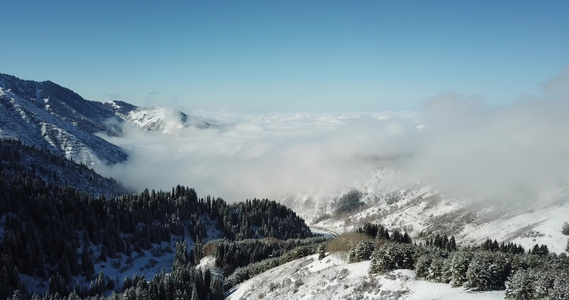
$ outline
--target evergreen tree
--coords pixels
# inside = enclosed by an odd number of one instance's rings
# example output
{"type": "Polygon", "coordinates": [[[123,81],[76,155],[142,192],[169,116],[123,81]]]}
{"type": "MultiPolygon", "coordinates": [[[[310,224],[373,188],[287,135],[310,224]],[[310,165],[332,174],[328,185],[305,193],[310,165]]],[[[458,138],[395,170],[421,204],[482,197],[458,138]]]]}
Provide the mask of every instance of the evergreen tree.
{"type": "Polygon", "coordinates": [[[355,261],[357,262],[369,260],[374,250],[374,246],[375,246],[373,242],[364,240],[365,241],[361,241],[356,245],[355,250],[355,261]]]}
{"type": "Polygon", "coordinates": [[[188,262],[187,245],[184,240],[176,243],[176,247],[175,252],[173,266],[173,271],[180,269],[186,266],[188,262]]]}
{"type": "Polygon", "coordinates": [[[481,291],[501,289],[503,288],[506,280],[510,274],[511,270],[511,266],[507,258],[501,253],[486,251],[479,251],[475,253],[466,273],[466,278],[467,280],[466,285],[470,290],[481,291]]]}
{"type": "Polygon", "coordinates": [[[415,261],[415,265],[414,266],[417,278],[426,278],[429,272],[429,268],[431,264],[433,257],[429,254],[423,254],[418,257],[415,261]]]}
{"type": "Polygon", "coordinates": [[[439,257],[435,257],[432,261],[428,269],[428,273],[427,274],[426,279],[433,282],[440,282],[442,281],[443,273],[443,269],[444,263],[443,259],[439,257]]]}
{"type": "Polygon", "coordinates": [[[567,235],[569,235],[569,222],[565,222],[562,227],[562,234],[567,235]]]}
{"type": "Polygon", "coordinates": [[[561,271],[558,274],[555,278],[553,287],[550,291],[549,295],[551,299],[556,300],[569,299],[569,275],[565,269],[565,272],[561,271]]]}
{"type": "Polygon", "coordinates": [[[472,256],[470,252],[464,251],[458,251],[452,253],[451,257],[447,260],[450,265],[448,269],[449,274],[446,277],[450,280],[450,284],[455,287],[462,286],[467,280],[466,274],[468,270],[472,256]]]}
{"type": "Polygon", "coordinates": [[[506,284],[505,299],[526,300],[531,300],[536,299],[534,293],[534,289],[533,284],[536,278],[531,273],[531,271],[519,270],[514,274],[506,284]]]}
{"type": "Polygon", "coordinates": [[[198,290],[196,286],[197,285],[193,285],[191,297],[191,300],[198,300],[200,299],[198,294],[198,290]]]}
{"type": "MultiPolygon", "coordinates": [[[[326,255],[325,250],[325,244],[321,244],[318,249],[319,256],[318,259],[320,260],[324,259],[326,255]]],[[[569,243],[568,244],[569,246],[569,243]]]]}
{"type": "Polygon", "coordinates": [[[210,285],[210,300],[224,300],[223,281],[221,277],[222,276],[212,276],[212,279],[210,285]]]}
{"type": "Polygon", "coordinates": [[[65,282],[70,283],[71,281],[71,271],[69,265],[68,258],[67,260],[67,255],[64,253],[60,261],[58,270],[60,275],[65,279],[65,282]]]}

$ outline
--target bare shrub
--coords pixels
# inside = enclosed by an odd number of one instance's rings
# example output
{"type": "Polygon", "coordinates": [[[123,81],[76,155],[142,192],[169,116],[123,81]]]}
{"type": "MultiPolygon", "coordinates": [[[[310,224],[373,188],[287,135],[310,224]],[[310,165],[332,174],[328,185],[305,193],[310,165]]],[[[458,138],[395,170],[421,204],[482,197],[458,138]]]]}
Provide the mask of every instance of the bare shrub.
{"type": "Polygon", "coordinates": [[[353,248],[355,248],[358,243],[365,240],[373,240],[372,238],[366,235],[359,233],[345,233],[338,236],[326,244],[326,252],[339,254],[341,258],[347,261],[348,257],[348,252],[353,248]]]}

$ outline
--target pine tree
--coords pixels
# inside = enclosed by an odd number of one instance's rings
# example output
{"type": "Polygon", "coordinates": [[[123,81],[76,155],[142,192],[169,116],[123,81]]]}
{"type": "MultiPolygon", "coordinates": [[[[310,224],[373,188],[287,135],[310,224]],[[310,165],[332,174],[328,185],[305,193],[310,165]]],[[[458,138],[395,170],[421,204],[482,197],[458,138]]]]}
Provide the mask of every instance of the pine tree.
{"type": "Polygon", "coordinates": [[[534,293],[534,289],[533,284],[536,278],[532,275],[530,270],[519,270],[514,274],[506,284],[505,299],[526,300],[531,300],[536,299],[534,293]]]}
{"type": "Polygon", "coordinates": [[[447,246],[447,250],[450,251],[455,251],[457,250],[457,246],[456,241],[454,236],[451,236],[451,237],[447,246]]]}
{"type": "Polygon", "coordinates": [[[468,268],[466,275],[467,280],[466,285],[470,290],[480,291],[502,289],[504,288],[504,284],[511,271],[511,266],[507,257],[503,253],[487,251],[478,251],[474,256],[468,268]]]}
{"type": "Polygon", "coordinates": [[[86,277],[89,278],[94,272],[94,265],[92,262],[91,257],[89,251],[89,247],[88,240],[85,240],[83,244],[81,255],[81,263],[82,269],[86,277]]]}
{"type": "Polygon", "coordinates": [[[448,272],[451,273],[446,276],[450,280],[450,284],[454,287],[462,286],[467,280],[466,274],[468,270],[469,265],[472,258],[471,252],[461,251],[456,251],[458,252],[453,252],[451,257],[449,258],[450,264],[448,272]]]}
{"type": "Polygon", "coordinates": [[[561,271],[557,272],[559,273],[555,278],[553,287],[550,291],[549,295],[551,299],[556,300],[569,299],[569,278],[568,274],[565,273],[565,274],[561,271]]]}
{"type": "Polygon", "coordinates": [[[569,222],[565,222],[562,227],[562,234],[567,235],[569,235],[569,222]]]}
{"type": "MultiPolygon", "coordinates": [[[[319,256],[318,259],[320,260],[324,259],[326,255],[325,250],[325,244],[321,244],[318,249],[319,256]]],[[[569,248],[569,244],[568,242],[568,246],[569,248]]]]}
{"type": "Polygon", "coordinates": [[[222,276],[213,276],[210,285],[210,291],[211,295],[210,296],[210,300],[223,300],[224,298],[223,285],[223,281],[221,277],[222,276]]]}
{"type": "Polygon", "coordinates": [[[432,260],[432,261],[429,267],[426,279],[433,282],[441,282],[442,280],[444,263],[442,258],[438,257],[437,257],[432,260]]]}
{"type": "Polygon", "coordinates": [[[198,294],[198,290],[195,284],[192,289],[192,291],[191,300],[198,300],[200,299],[198,294]]]}
{"type": "Polygon", "coordinates": [[[414,266],[417,278],[425,278],[428,274],[429,268],[431,264],[432,260],[432,256],[429,254],[424,254],[415,260],[415,264],[414,266]]]}
{"type": "Polygon", "coordinates": [[[184,240],[176,243],[176,247],[173,265],[173,269],[174,271],[179,269],[185,267],[188,262],[187,246],[184,240]]]}
{"type": "Polygon", "coordinates": [[[69,283],[71,280],[71,271],[69,265],[68,258],[67,260],[67,255],[64,253],[60,261],[58,270],[60,275],[65,279],[65,282],[69,283]]]}
{"type": "Polygon", "coordinates": [[[531,284],[534,290],[534,298],[541,299],[548,298],[549,293],[554,286],[555,276],[554,272],[550,270],[541,270],[529,269],[530,273],[532,276],[531,284]]]}
{"type": "Polygon", "coordinates": [[[348,255],[348,263],[354,263],[358,262],[355,248],[353,248],[349,250],[348,255]]]}
{"type": "Polygon", "coordinates": [[[370,241],[361,241],[356,245],[355,250],[355,261],[357,262],[369,260],[374,249],[374,243],[370,241]]]}

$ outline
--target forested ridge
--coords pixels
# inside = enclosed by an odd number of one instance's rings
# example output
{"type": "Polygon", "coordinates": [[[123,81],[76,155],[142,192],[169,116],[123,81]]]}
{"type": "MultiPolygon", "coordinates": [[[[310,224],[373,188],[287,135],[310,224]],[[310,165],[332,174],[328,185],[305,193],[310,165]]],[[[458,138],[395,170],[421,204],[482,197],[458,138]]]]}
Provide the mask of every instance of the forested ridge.
{"type": "MultiPolygon", "coordinates": [[[[223,296],[223,274],[213,275],[194,266],[202,255],[202,247],[209,238],[210,225],[223,235],[222,244],[246,239],[271,237],[275,240],[302,239],[313,236],[304,221],[288,208],[273,201],[255,199],[230,205],[222,199],[211,197],[199,198],[195,189],[176,185],[171,191],[153,191],[146,190],[139,194],[127,194],[115,197],[97,196],[77,189],[67,184],[61,173],[57,173],[29,162],[38,156],[86,174],[89,182],[96,184],[112,184],[113,180],[104,181],[90,169],[34,148],[28,147],[14,140],[2,140],[0,146],[0,224],[3,228],[0,243],[0,298],[17,297],[21,298],[40,297],[31,293],[22,282],[21,275],[46,280],[46,292],[40,296],[49,299],[96,296],[114,290],[129,299],[173,299],[177,297],[196,299],[218,298],[223,296]],[[196,250],[188,249],[183,240],[177,243],[172,273],[168,276],[163,272],[153,279],[127,278],[124,283],[103,274],[95,274],[94,262],[112,260],[118,256],[134,257],[138,253],[164,241],[182,240],[189,235],[194,240],[196,250]],[[90,287],[77,283],[77,278],[83,278],[87,282],[92,281],[90,287]]],[[[279,250],[270,254],[281,255],[285,251],[279,250]]],[[[119,192],[120,188],[117,184],[112,187],[119,192]]],[[[266,258],[265,254],[253,260],[266,258]]]]}

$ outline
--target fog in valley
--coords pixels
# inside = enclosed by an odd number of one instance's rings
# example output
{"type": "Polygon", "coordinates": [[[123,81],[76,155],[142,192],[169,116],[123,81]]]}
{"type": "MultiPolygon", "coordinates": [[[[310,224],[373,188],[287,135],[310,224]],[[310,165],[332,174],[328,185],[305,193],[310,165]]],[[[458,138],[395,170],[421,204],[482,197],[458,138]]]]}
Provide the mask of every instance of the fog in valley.
{"type": "Polygon", "coordinates": [[[119,179],[132,188],[168,189],[177,184],[194,187],[200,195],[213,195],[233,202],[255,197],[275,199],[300,196],[326,201],[349,189],[373,181],[378,169],[398,170],[382,180],[391,180],[393,186],[415,183],[428,184],[443,192],[454,193],[473,200],[501,201],[507,203],[531,203],[539,194],[569,185],[569,175],[569,90],[569,69],[543,84],[543,94],[536,96],[521,96],[515,104],[498,107],[487,104],[482,96],[473,96],[452,92],[442,93],[425,102],[421,112],[397,112],[318,114],[269,113],[265,114],[239,114],[226,112],[196,111],[190,112],[215,123],[211,128],[203,129],[192,127],[176,129],[168,134],[150,133],[133,126],[124,125],[125,137],[104,137],[127,150],[130,156],[126,163],[103,169],[102,173],[119,179]]]}

